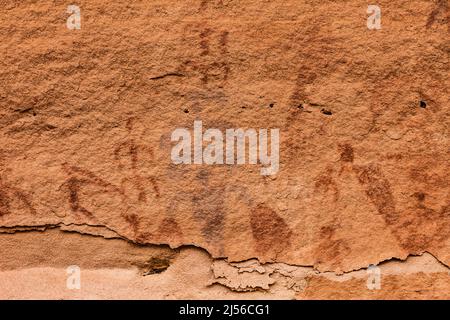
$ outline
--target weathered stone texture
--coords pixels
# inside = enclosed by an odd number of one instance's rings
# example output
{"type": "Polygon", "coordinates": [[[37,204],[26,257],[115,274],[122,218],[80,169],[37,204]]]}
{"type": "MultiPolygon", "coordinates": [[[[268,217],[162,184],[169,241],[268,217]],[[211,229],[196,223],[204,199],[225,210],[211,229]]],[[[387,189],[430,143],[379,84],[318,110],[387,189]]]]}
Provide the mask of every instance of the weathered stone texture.
{"type": "MultiPolygon", "coordinates": [[[[134,245],[169,245],[172,249],[191,244],[205,250],[215,259],[226,258],[228,263],[257,259],[261,263],[281,263],[327,273],[342,274],[395,258],[403,260],[412,255],[432,254],[442,265],[450,266],[449,117],[449,23],[448,1],[376,1],[382,10],[382,30],[367,30],[367,1],[285,1],[227,0],[77,1],[82,17],[81,31],[66,28],[66,1],[0,1],[0,233],[0,241],[29,241],[38,228],[45,234],[55,227],[79,233],[79,244],[85,253],[92,244],[89,235],[123,239],[107,240],[99,249],[114,252],[117,240],[134,245]],[[184,127],[192,129],[194,120],[202,120],[204,128],[280,128],[280,171],[274,176],[261,176],[259,165],[176,165],[171,162],[171,131],[184,127]]],[[[372,294],[365,292],[364,279],[338,283],[322,277],[313,277],[311,291],[300,284],[296,298],[343,298],[326,290],[333,287],[350,292],[344,297],[385,298],[421,297],[393,291],[398,285],[419,290],[434,288],[430,297],[448,297],[448,282],[441,271],[433,275],[389,276],[389,289],[372,294]]],[[[23,264],[2,261],[0,269],[10,273],[27,266],[58,268],[68,259],[46,257],[44,253],[55,244],[43,241],[23,264]]],[[[171,260],[178,253],[164,246],[158,249],[132,249],[128,254],[171,260]]],[[[92,269],[108,267],[111,260],[119,269],[133,259],[142,267],[143,259],[117,253],[117,257],[105,257],[105,264],[87,264],[92,269]]],[[[207,293],[195,292],[157,297],[207,297],[207,293]]],[[[270,287],[267,273],[259,286],[270,287]]],[[[225,296],[228,291],[222,286],[216,295],[225,296]]],[[[205,271],[214,262],[205,257],[205,271]]],[[[165,268],[161,260],[155,260],[158,270],[165,268]]],[[[236,282],[226,280],[225,284],[233,288],[236,282]]]]}

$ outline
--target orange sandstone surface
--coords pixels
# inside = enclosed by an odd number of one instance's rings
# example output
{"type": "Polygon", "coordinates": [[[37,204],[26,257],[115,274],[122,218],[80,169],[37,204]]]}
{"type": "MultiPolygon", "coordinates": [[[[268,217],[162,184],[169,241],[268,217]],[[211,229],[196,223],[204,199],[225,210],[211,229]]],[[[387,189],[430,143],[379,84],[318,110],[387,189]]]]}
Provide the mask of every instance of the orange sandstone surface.
{"type": "Polygon", "coordinates": [[[376,1],[381,10],[381,30],[367,29],[367,1],[146,0],[130,1],[77,1],[81,14],[81,29],[70,30],[65,23],[70,15],[65,1],[1,1],[0,8],[0,279],[0,299],[130,299],[401,299],[450,298],[450,267],[449,8],[447,0],[376,1]],[[204,129],[254,128],[280,129],[279,171],[264,177],[260,165],[173,164],[171,133],[178,128],[192,129],[195,121],[202,121],[204,129]],[[76,265],[81,269],[81,288],[73,291],[67,287],[67,267],[76,265]]]}

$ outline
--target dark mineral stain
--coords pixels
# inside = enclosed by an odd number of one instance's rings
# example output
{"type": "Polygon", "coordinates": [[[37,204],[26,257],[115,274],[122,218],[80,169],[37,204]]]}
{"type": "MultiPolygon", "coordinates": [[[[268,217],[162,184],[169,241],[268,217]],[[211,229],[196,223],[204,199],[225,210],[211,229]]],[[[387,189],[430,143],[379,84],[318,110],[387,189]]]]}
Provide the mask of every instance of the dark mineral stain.
{"type": "MultiPolygon", "coordinates": [[[[0,190],[0,217],[6,215],[10,213],[10,200],[7,194],[2,190],[0,190]]],[[[1,184],[0,186],[1,188],[1,184]]]]}
{"type": "Polygon", "coordinates": [[[204,238],[210,245],[214,245],[223,254],[223,245],[224,213],[224,209],[225,205],[224,200],[224,191],[223,187],[216,187],[212,186],[208,183],[209,179],[208,178],[209,174],[206,170],[202,170],[197,174],[197,178],[201,184],[198,189],[192,197],[192,203],[194,210],[194,218],[198,221],[202,223],[201,231],[204,238]]]}
{"type": "Polygon", "coordinates": [[[223,212],[219,211],[215,211],[203,210],[204,211],[199,211],[206,216],[207,216],[204,227],[202,229],[203,234],[205,235],[207,239],[221,239],[223,236],[224,220],[224,216],[223,212]]]}
{"type": "Polygon", "coordinates": [[[331,261],[333,266],[338,267],[340,259],[337,258],[342,258],[342,255],[348,253],[350,249],[345,241],[336,237],[336,232],[340,227],[339,222],[335,221],[328,225],[324,226],[320,229],[320,233],[319,240],[320,238],[320,243],[317,250],[316,256],[324,257],[324,260],[331,261]]]}
{"type": "Polygon", "coordinates": [[[155,178],[151,177],[150,176],[149,180],[151,183],[156,197],[159,198],[160,198],[161,194],[160,195],[160,190],[157,182],[155,178]]]}
{"type": "Polygon", "coordinates": [[[104,193],[115,193],[120,195],[124,200],[126,197],[124,192],[118,187],[98,177],[93,173],[85,169],[80,168],[64,164],[63,168],[70,176],[64,185],[67,187],[69,202],[72,212],[76,213],[78,212],[83,214],[89,218],[95,219],[94,214],[82,206],[80,203],[79,195],[81,191],[81,189],[87,186],[93,186],[100,187],[104,193]]]}
{"type": "Polygon", "coordinates": [[[343,162],[353,162],[354,158],[354,152],[352,146],[349,144],[343,144],[341,145],[340,146],[340,152],[341,150],[340,160],[343,162]]]}
{"type": "Polygon", "coordinates": [[[388,181],[383,176],[380,169],[374,165],[363,167],[354,168],[358,175],[360,183],[365,187],[366,193],[385,221],[386,225],[399,242],[399,245],[407,252],[411,254],[420,254],[425,250],[430,250],[433,248],[438,248],[443,245],[450,235],[450,226],[449,206],[444,206],[439,210],[426,206],[426,202],[427,194],[421,191],[411,194],[415,199],[407,210],[401,211],[401,214],[396,213],[395,205],[388,181]]]}
{"type": "Polygon", "coordinates": [[[416,198],[419,202],[423,202],[425,200],[426,194],[422,192],[417,192],[413,194],[414,198],[415,196],[416,198]]]}
{"type": "Polygon", "coordinates": [[[222,191],[215,190],[211,190],[211,193],[207,194],[201,194],[193,198],[195,214],[196,219],[203,221],[202,233],[208,242],[218,242],[222,241],[222,231],[224,227],[224,215],[222,210],[223,206],[223,198],[222,191]]]}
{"type": "Polygon", "coordinates": [[[426,206],[424,202],[425,198],[425,194],[419,192],[414,194],[417,198],[418,202],[404,223],[400,227],[404,230],[402,234],[406,237],[402,243],[402,247],[409,252],[415,254],[419,254],[425,250],[430,250],[430,248],[445,248],[445,244],[450,236],[450,205],[444,205],[438,210],[426,206]]]}
{"type": "Polygon", "coordinates": [[[415,232],[407,236],[407,237],[402,243],[402,247],[407,251],[413,254],[418,254],[423,250],[429,245],[430,245],[433,240],[433,235],[431,234],[423,234],[415,232]]]}
{"type": "Polygon", "coordinates": [[[134,142],[134,140],[131,140],[130,142],[130,146],[129,153],[131,158],[132,164],[132,168],[135,169],[137,168],[138,158],[138,147],[134,142]]]}
{"type": "MultiPolygon", "coordinates": [[[[114,153],[115,159],[119,161],[122,160],[122,153],[126,153],[130,160],[132,169],[136,169],[138,164],[138,161],[139,147],[135,142],[133,139],[124,142],[119,145],[114,151],[114,153]]],[[[123,169],[123,164],[119,162],[119,167],[123,169]]]]}
{"type": "Polygon", "coordinates": [[[448,0],[437,0],[436,3],[435,7],[430,14],[427,20],[426,27],[429,28],[434,24],[439,13],[443,12],[446,17],[445,20],[446,18],[447,25],[449,24],[448,5],[448,0]]]}
{"type": "Polygon", "coordinates": [[[174,238],[181,241],[182,237],[183,237],[183,233],[177,222],[172,218],[168,217],[165,217],[158,228],[158,234],[164,237],[174,238]]]}
{"type": "Polygon", "coordinates": [[[348,254],[351,250],[347,243],[344,239],[340,238],[337,232],[341,227],[338,217],[334,217],[333,221],[324,226],[320,228],[318,239],[319,244],[316,249],[314,256],[320,257],[316,264],[322,263],[322,261],[326,261],[331,264],[333,268],[338,268],[341,264],[343,255],[348,254]]]}
{"type": "Polygon", "coordinates": [[[399,220],[399,216],[396,211],[393,195],[392,195],[390,183],[384,176],[378,166],[372,164],[365,166],[355,166],[354,168],[358,176],[360,184],[364,187],[366,195],[367,195],[388,226],[395,225],[399,220]]]}
{"type": "Polygon", "coordinates": [[[222,54],[226,54],[227,52],[228,39],[229,33],[228,31],[225,31],[221,33],[220,38],[220,42],[221,50],[222,54]]]}
{"type": "Polygon", "coordinates": [[[148,202],[147,201],[147,196],[145,191],[141,190],[140,189],[138,196],[138,201],[142,203],[148,202]]]}
{"type": "Polygon", "coordinates": [[[139,229],[139,217],[135,214],[126,214],[128,215],[124,215],[124,219],[128,222],[134,233],[137,234],[139,229]]]}
{"type": "Polygon", "coordinates": [[[206,9],[207,8],[208,0],[201,0],[200,7],[200,11],[202,11],[206,9]]]}
{"type": "Polygon", "coordinates": [[[11,207],[15,204],[20,206],[20,204],[24,206],[31,214],[35,215],[37,214],[36,210],[33,206],[31,199],[30,201],[30,196],[20,189],[3,183],[0,177],[0,217],[11,213],[11,207]]]}
{"type": "Polygon", "coordinates": [[[89,211],[80,205],[79,197],[78,194],[80,190],[81,184],[81,180],[80,180],[76,178],[72,177],[67,182],[69,194],[69,203],[72,211],[76,213],[76,212],[80,212],[82,213],[89,218],[94,218],[94,215],[89,211]]]}
{"type": "Polygon", "coordinates": [[[31,213],[35,215],[37,213],[30,200],[28,196],[24,192],[17,190],[15,190],[14,193],[15,197],[22,202],[31,213]]]}
{"type": "Polygon", "coordinates": [[[257,253],[264,256],[268,255],[271,258],[275,258],[276,255],[284,251],[288,250],[291,240],[292,232],[284,220],[272,209],[264,205],[258,205],[251,213],[250,220],[253,237],[255,240],[257,253]]]}
{"type": "Polygon", "coordinates": [[[333,198],[334,202],[338,201],[340,192],[339,191],[337,184],[333,178],[332,176],[333,172],[333,168],[327,168],[326,172],[325,172],[317,177],[315,183],[315,189],[319,191],[327,193],[331,191],[333,198]]]}
{"type": "Polygon", "coordinates": [[[201,37],[200,45],[201,51],[200,55],[203,56],[209,55],[209,41],[207,38],[211,35],[212,31],[211,29],[207,28],[200,33],[200,39],[201,37]]]}
{"type": "Polygon", "coordinates": [[[134,118],[129,118],[131,119],[128,119],[126,123],[126,127],[129,133],[130,132],[131,132],[133,128],[135,120],[134,118]]]}
{"type": "Polygon", "coordinates": [[[73,166],[63,165],[64,169],[70,174],[79,174],[82,178],[77,180],[83,183],[89,183],[100,186],[105,188],[109,188],[116,192],[122,193],[120,189],[121,188],[119,188],[104,180],[98,177],[93,173],[88,170],[73,166]]]}
{"type": "Polygon", "coordinates": [[[207,185],[209,181],[209,174],[207,170],[203,170],[198,171],[196,175],[196,177],[203,185],[207,185]]]}

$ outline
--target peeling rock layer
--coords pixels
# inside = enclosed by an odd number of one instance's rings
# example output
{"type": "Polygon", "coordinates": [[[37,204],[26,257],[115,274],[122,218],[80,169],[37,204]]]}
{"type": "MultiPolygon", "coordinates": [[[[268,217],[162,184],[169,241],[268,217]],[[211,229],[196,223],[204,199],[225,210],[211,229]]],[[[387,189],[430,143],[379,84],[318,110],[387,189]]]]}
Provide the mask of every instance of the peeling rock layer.
{"type": "Polygon", "coordinates": [[[205,251],[188,245],[174,250],[166,246],[134,244],[124,239],[108,238],[52,228],[44,230],[24,231],[0,234],[0,244],[2,251],[0,258],[0,280],[2,284],[0,299],[450,299],[450,269],[428,253],[418,256],[410,256],[404,261],[392,259],[378,265],[376,272],[371,267],[338,275],[332,272],[321,272],[311,267],[298,266],[281,263],[261,263],[255,259],[239,262],[230,262],[224,259],[214,259],[205,251]],[[74,290],[67,286],[69,266],[78,266],[80,270],[80,289],[74,290]],[[378,281],[379,287],[373,287],[374,281],[378,281]]]}
{"type": "MultiPolygon", "coordinates": [[[[60,1],[28,1],[2,3],[0,14],[0,230],[1,251],[0,278],[10,281],[0,291],[2,298],[40,295],[36,290],[15,285],[22,279],[52,283],[65,277],[65,268],[74,261],[86,269],[91,286],[76,297],[194,298],[215,297],[334,298],[448,298],[448,267],[450,260],[449,123],[449,17],[447,1],[378,1],[382,11],[382,30],[367,30],[367,4],[356,1],[166,1],[138,1],[130,2],[78,1],[82,16],[81,30],[66,29],[67,3],[60,1]],[[204,128],[280,128],[280,171],[274,176],[262,176],[258,165],[174,165],[171,160],[171,133],[177,128],[192,128],[195,120],[202,120],[204,128]],[[387,272],[382,289],[368,291],[365,278],[357,275],[341,282],[327,274],[340,277],[364,271],[370,265],[398,265],[399,270],[407,270],[419,260],[414,272],[387,272]],[[179,292],[179,281],[186,281],[186,292],[179,292]],[[131,291],[115,290],[125,282],[131,291]],[[429,273],[428,258],[437,269],[429,273]],[[105,291],[95,291],[103,280],[105,291]],[[89,248],[98,248],[94,260],[89,248]],[[162,288],[166,280],[174,287],[162,288]]],[[[44,297],[75,297],[64,290],[41,292],[44,297]]]]}

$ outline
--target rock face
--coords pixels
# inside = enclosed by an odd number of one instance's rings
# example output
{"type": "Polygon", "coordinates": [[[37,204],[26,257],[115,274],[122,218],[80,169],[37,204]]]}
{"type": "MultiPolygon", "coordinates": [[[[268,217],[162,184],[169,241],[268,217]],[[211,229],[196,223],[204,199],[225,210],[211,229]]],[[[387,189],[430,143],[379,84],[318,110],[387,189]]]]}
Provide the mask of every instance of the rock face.
{"type": "Polygon", "coordinates": [[[27,0],[3,3],[0,12],[0,243],[0,279],[9,279],[0,291],[0,298],[104,298],[119,297],[150,298],[301,298],[448,298],[450,254],[449,129],[449,14],[447,1],[381,1],[381,30],[367,29],[367,2],[302,1],[162,0],[123,2],[77,1],[81,14],[81,29],[68,29],[67,2],[27,0]],[[203,129],[280,129],[279,171],[272,175],[260,175],[261,164],[175,164],[171,159],[173,131],[179,128],[193,129],[194,121],[202,121],[203,129]],[[21,283],[25,271],[30,279],[52,284],[65,277],[65,268],[72,264],[87,270],[82,290],[72,294],[64,287],[50,292],[21,283]],[[366,285],[368,266],[380,264],[382,287],[371,291],[366,285]],[[103,292],[95,290],[102,281],[109,284],[103,292]],[[125,283],[128,291],[115,290],[125,283]]]}

